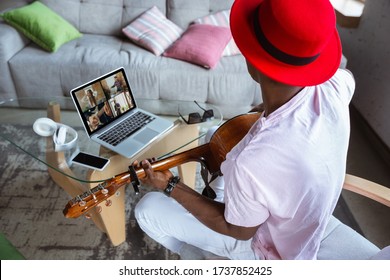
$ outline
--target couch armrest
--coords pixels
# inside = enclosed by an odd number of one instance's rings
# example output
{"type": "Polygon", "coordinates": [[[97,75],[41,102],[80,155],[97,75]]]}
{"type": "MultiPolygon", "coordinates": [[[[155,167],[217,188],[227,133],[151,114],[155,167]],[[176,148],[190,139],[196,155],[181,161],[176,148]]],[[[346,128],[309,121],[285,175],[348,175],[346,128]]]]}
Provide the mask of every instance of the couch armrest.
{"type": "Polygon", "coordinates": [[[11,26],[3,22],[0,22],[0,60],[3,61],[3,60],[7,61],[11,58],[18,52],[31,42],[26,36],[24,36],[11,26]]]}
{"type": "Polygon", "coordinates": [[[0,80],[0,99],[10,98],[16,96],[16,90],[13,82],[10,70],[8,61],[17,53],[29,44],[30,40],[25,37],[14,28],[4,22],[0,22],[0,80]]]}

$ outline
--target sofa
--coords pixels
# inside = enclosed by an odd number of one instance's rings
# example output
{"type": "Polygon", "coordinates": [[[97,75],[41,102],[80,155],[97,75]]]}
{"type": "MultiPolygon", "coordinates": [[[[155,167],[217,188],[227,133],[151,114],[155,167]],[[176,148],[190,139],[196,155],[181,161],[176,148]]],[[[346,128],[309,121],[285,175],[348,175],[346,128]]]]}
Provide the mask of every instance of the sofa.
{"type": "MultiPolygon", "coordinates": [[[[184,30],[196,19],[230,8],[234,0],[109,0],[40,0],[43,4],[61,16],[78,30],[83,35],[66,43],[53,53],[42,48],[4,21],[0,19],[0,100],[15,98],[42,96],[68,96],[71,89],[118,67],[124,67],[136,97],[149,100],[150,108],[145,108],[158,113],[173,113],[164,111],[161,101],[180,100],[204,102],[218,107],[225,119],[247,111],[253,106],[261,103],[261,96],[259,87],[251,78],[247,72],[245,60],[241,54],[221,56],[216,66],[210,69],[182,60],[155,54],[136,44],[123,33],[122,29],[154,5],[171,21],[184,30]]],[[[20,7],[34,1],[12,1],[5,0],[0,5],[3,12],[15,7],[20,7]]],[[[22,106],[46,107],[46,104],[30,104],[22,104],[22,106]]]]}

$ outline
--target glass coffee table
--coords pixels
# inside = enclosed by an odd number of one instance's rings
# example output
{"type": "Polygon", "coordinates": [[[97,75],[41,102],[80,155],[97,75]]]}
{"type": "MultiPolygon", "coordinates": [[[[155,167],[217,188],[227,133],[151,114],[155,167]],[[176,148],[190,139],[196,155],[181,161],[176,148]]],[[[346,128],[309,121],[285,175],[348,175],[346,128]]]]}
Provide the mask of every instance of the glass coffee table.
{"type": "MultiPolygon", "coordinates": [[[[12,99],[0,101],[0,143],[8,143],[22,153],[27,154],[47,167],[48,172],[55,183],[68,193],[71,199],[92,189],[119,174],[129,171],[129,167],[134,160],[140,160],[154,157],[158,159],[162,159],[174,154],[190,149],[199,145],[199,141],[205,134],[210,127],[220,125],[223,118],[219,110],[215,107],[201,103],[197,104],[187,101],[172,101],[166,102],[138,99],[136,103],[139,107],[167,118],[173,121],[174,125],[169,131],[149,144],[147,149],[141,151],[131,159],[120,156],[90,140],[82,126],[81,121],[70,98],[64,97],[37,97],[35,98],[26,98],[12,99]],[[56,151],[52,136],[41,136],[34,132],[33,125],[36,120],[45,117],[49,118],[57,122],[69,126],[77,132],[77,143],[73,147],[60,151],[56,151]],[[77,151],[81,151],[96,155],[100,155],[111,160],[109,164],[102,172],[71,164],[70,159],[77,151]],[[204,111],[197,106],[199,105],[206,110],[212,109],[215,116],[207,121],[194,124],[186,124],[180,116],[179,112],[187,121],[190,113],[197,112],[202,115],[204,111]]],[[[86,216],[92,219],[96,226],[101,230],[106,233],[114,246],[118,245],[125,241],[125,184],[116,189],[115,194],[105,201],[88,211],[86,216]]],[[[176,167],[178,172],[184,182],[194,188],[195,182],[196,163],[187,163],[176,167]]],[[[64,200],[64,207],[68,202],[64,200]]]]}

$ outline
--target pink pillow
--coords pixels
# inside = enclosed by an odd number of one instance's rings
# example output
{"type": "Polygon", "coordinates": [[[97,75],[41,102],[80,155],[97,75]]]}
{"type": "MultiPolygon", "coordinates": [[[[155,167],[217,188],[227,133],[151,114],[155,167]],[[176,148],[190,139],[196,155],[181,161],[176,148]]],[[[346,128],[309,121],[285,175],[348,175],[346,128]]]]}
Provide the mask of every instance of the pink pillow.
{"type": "Polygon", "coordinates": [[[146,11],[128,25],[122,29],[123,33],[135,43],[144,48],[152,52],[157,56],[164,52],[170,45],[180,37],[183,32],[183,30],[164,16],[165,15],[155,6],[146,11]]]}
{"type": "MultiPolygon", "coordinates": [[[[197,24],[208,24],[218,26],[226,27],[230,28],[230,23],[229,25],[230,19],[230,9],[228,10],[223,10],[194,20],[192,23],[197,24]]],[[[233,37],[227,45],[224,50],[222,54],[222,56],[230,56],[237,55],[241,53],[234,41],[233,37]]]]}
{"type": "Polygon", "coordinates": [[[174,58],[196,64],[206,68],[214,68],[220,59],[224,49],[231,38],[231,33],[229,28],[203,24],[193,24],[186,30],[180,39],[179,39],[163,53],[163,56],[174,58]]]}

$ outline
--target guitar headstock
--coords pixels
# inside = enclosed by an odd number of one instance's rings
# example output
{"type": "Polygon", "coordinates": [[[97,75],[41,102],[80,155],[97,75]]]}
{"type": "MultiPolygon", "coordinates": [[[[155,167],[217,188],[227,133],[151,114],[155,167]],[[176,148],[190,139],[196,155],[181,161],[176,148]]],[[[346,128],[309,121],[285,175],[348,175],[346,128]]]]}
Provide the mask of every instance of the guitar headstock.
{"type": "Polygon", "coordinates": [[[119,187],[124,184],[119,184],[114,180],[108,180],[85,192],[75,197],[68,202],[63,211],[64,216],[67,218],[77,218],[81,216],[102,202],[106,201],[109,202],[109,197],[113,196],[116,192],[119,187]]]}

